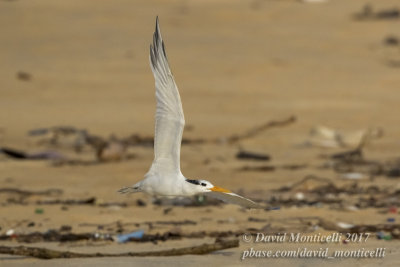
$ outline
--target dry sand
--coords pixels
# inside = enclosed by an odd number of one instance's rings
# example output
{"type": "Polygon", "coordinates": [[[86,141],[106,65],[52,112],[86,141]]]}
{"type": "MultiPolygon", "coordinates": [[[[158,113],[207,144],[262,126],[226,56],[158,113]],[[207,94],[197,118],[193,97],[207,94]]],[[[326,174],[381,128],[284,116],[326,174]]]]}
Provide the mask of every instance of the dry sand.
{"type": "MultiPolygon", "coordinates": [[[[400,48],[389,47],[382,41],[389,35],[400,37],[400,19],[356,21],[351,17],[370,1],[331,0],[325,3],[309,4],[291,0],[259,1],[123,1],[83,1],[17,0],[0,2],[0,145],[33,152],[53,148],[39,144],[25,133],[31,129],[61,125],[71,125],[105,137],[112,134],[122,137],[135,133],[145,136],[153,135],[155,105],[153,79],[148,62],[148,47],[151,41],[156,14],[160,17],[161,27],[171,67],[180,90],[187,124],[192,128],[184,133],[185,138],[217,138],[239,133],[270,120],[279,120],[295,114],[297,121],[289,126],[272,129],[234,145],[223,144],[187,145],[182,147],[182,170],[186,177],[207,179],[218,185],[266,199],[270,190],[295,183],[310,174],[329,178],[336,183],[345,184],[333,170],[315,168],[324,162],[318,156],[343,150],[298,146],[307,139],[310,128],[320,124],[347,131],[378,127],[384,129],[384,136],[368,145],[364,151],[366,158],[383,161],[399,157],[400,143],[399,105],[400,101],[400,69],[388,65],[389,60],[400,60],[400,48]],[[273,172],[239,172],[240,167],[261,164],[236,160],[239,144],[242,148],[272,155],[271,165],[308,164],[307,168],[296,170],[277,169],[273,172]],[[17,72],[26,72],[32,76],[28,81],[17,79],[17,72]]],[[[385,224],[388,217],[394,217],[398,224],[400,215],[382,213],[382,209],[370,208],[353,211],[336,210],[327,205],[307,207],[283,207],[277,211],[245,211],[233,205],[198,207],[173,207],[169,213],[163,214],[167,207],[150,205],[151,199],[143,195],[122,196],[115,192],[121,187],[140,180],[149,168],[153,155],[152,148],[133,147],[128,150],[136,156],[131,160],[87,166],[52,166],[48,161],[19,161],[0,155],[0,188],[18,188],[35,191],[56,188],[63,189],[62,199],[82,199],[95,196],[97,203],[126,202],[128,207],[101,207],[97,205],[75,205],[63,210],[61,205],[36,205],[37,196],[29,198],[27,205],[9,203],[5,194],[0,195],[1,205],[0,226],[2,235],[11,228],[20,233],[58,229],[63,225],[71,225],[74,233],[98,231],[96,227],[83,227],[82,223],[106,224],[117,221],[124,223],[163,220],[192,220],[198,223],[193,226],[182,226],[181,231],[258,229],[270,222],[293,232],[300,231],[290,224],[291,218],[312,216],[355,224],[385,224]],[[139,197],[148,203],[145,208],[134,205],[139,197]],[[249,216],[267,220],[263,223],[248,222],[249,216]],[[43,214],[35,214],[35,208],[43,208],[43,214]],[[35,222],[35,226],[27,227],[28,222],[35,222]]],[[[1,266],[69,266],[150,265],[169,264],[177,266],[198,265],[254,265],[277,264],[291,266],[349,265],[354,266],[400,266],[399,240],[377,240],[374,235],[364,246],[369,248],[386,247],[387,253],[384,259],[262,259],[240,260],[242,251],[252,246],[259,249],[287,249],[292,246],[285,243],[253,244],[240,243],[240,247],[205,256],[55,260],[47,261],[1,255],[1,266]]],[[[163,242],[116,244],[111,242],[45,243],[29,244],[61,250],[96,252],[113,252],[155,250],[212,242],[212,238],[163,242]]],[[[378,176],[372,181],[360,181],[361,185],[374,184],[381,188],[399,189],[399,180],[378,176]]],[[[399,4],[396,0],[372,1],[375,10],[392,8],[399,4]]],[[[78,156],[69,148],[58,148],[62,153],[92,159],[94,154],[89,148],[78,156]]],[[[332,249],[360,248],[359,244],[335,244],[332,249]]],[[[171,226],[162,226],[146,231],[153,233],[171,230],[171,226]]],[[[299,247],[326,248],[327,244],[303,244],[299,247]]],[[[1,241],[2,245],[17,245],[16,241],[1,241]]]]}

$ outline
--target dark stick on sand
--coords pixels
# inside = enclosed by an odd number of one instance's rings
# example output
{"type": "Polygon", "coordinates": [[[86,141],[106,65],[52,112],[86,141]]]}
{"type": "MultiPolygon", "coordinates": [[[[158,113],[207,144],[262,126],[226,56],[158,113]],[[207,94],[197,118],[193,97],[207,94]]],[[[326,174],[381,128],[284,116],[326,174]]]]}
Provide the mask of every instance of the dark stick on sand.
{"type": "Polygon", "coordinates": [[[134,257],[157,256],[170,256],[193,255],[198,255],[207,254],[211,252],[240,246],[239,245],[239,240],[235,239],[235,240],[218,241],[213,244],[204,244],[197,246],[180,248],[176,249],[171,249],[158,251],[154,251],[132,252],[116,254],[100,253],[78,253],[66,251],[60,251],[52,250],[44,248],[20,246],[16,247],[0,246],[0,253],[4,254],[25,256],[38,258],[43,259],[70,258],[78,258],[101,257],[134,257]]]}
{"type": "Polygon", "coordinates": [[[292,116],[283,120],[276,121],[274,120],[266,123],[260,126],[253,128],[242,134],[234,135],[228,137],[228,142],[230,143],[234,143],[244,139],[247,139],[255,136],[265,130],[275,127],[280,127],[288,125],[295,122],[297,117],[293,116],[292,116]]]}

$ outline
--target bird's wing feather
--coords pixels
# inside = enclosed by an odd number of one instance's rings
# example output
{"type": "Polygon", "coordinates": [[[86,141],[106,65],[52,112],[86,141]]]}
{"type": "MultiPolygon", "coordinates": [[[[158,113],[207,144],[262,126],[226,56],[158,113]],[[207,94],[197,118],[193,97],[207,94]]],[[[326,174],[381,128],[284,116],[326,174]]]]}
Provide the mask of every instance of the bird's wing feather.
{"type": "Polygon", "coordinates": [[[236,204],[246,208],[252,208],[256,209],[263,208],[262,206],[256,203],[251,200],[231,192],[218,192],[214,191],[212,192],[208,192],[204,195],[216,198],[228,203],[236,204]]]}
{"type": "Polygon", "coordinates": [[[154,75],[156,91],[156,105],[155,126],[154,149],[155,156],[150,172],[153,173],[164,173],[162,174],[180,173],[180,151],[182,135],[185,122],[181,101],[178,89],[168,63],[163,40],[161,34],[157,16],[156,23],[156,28],[153,37],[153,43],[150,47],[150,65],[154,75]]]}

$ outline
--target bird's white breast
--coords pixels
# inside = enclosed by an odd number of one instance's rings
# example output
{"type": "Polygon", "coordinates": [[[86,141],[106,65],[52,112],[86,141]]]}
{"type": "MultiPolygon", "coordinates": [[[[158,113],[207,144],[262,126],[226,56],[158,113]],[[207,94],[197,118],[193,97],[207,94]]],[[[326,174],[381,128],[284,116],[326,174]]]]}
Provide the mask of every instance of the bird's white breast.
{"type": "Polygon", "coordinates": [[[147,193],[152,195],[161,196],[187,196],[194,195],[194,190],[192,190],[190,184],[186,182],[182,174],[167,174],[163,175],[159,174],[147,174],[142,184],[142,190],[147,193]]]}

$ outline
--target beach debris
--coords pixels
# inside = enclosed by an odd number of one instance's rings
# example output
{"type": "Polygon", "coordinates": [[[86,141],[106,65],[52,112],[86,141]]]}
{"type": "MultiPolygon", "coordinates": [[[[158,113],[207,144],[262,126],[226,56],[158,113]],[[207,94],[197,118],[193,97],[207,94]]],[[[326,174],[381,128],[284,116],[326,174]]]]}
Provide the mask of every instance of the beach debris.
{"type": "Polygon", "coordinates": [[[280,169],[289,170],[293,171],[303,169],[309,166],[307,165],[309,164],[285,164],[281,165],[266,165],[248,166],[244,166],[238,169],[240,171],[256,171],[267,172],[274,171],[280,169]]]}
{"type": "Polygon", "coordinates": [[[25,71],[18,71],[16,74],[17,79],[21,81],[30,81],[32,79],[32,75],[29,73],[25,71]]]}
{"type": "MultiPolygon", "coordinates": [[[[128,146],[142,146],[152,148],[154,143],[154,136],[142,136],[136,133],[123,138],[118,138],[112,135],[108,140],[97,135],[91,134],[85,129],[79,129],[72,126],[53,126],[53,127],[33,129],[28,132],[28,135],[34,137],[41,136],[44,138],[38,142],[40,144],[47,143],[56,146],[62,146],[73,147],[78,151],[82,150],[83,146],[88,145],[92,146],[99,155],[99,150],[101,150],[108,146],[108,143],[118,143],[125,148],[128,146]]],[[[213,139],[205,139],[197,138],[193,139],[185,138],[182,139],[182,145],[191,144],[216,143],[221,143],[221,139],[230,143],[234,143],[241,140],[253,137],[266,130],[276,127],[282,127],[293,123],[297,120],[295,116],[291,116],[281,120],[273,120],[251,129],[242,134],[236,134],[226,137],[220,137],[213,139]]]]}
{"type": "Polygon", "coordinates": [[[400,19],[400,10],[397,8],[390,8],[382,10],[376,11],[374,11],[373,7],[369,4],[365,4],[361,11],[353,15],[354,19],[359,20],[387,20],[400,19]]]}
{"type": "Polygon", "coordinates": [[[278,207],[268,207],[264,209],[268,211],[275,210],[279,210],[282,208],[278,207]]]}
{"type": "Polygon", "coordinates": [[[296,117],[295,116],[291,116],[287,118],[282,120],[274,120],[266,123],[260,126],[255,127],[241,134],[233,135],[227,138],[226,139],[228,143],[235,143],[242,140],[254,137],[264,131],[271,128],[277,127],[281,127],[289,125],[295,122],[296,121],[296,117]]]}
{"type": "Polygon", "coordinates": [[[395,166],[390,166],[387,171],[386,174],[387,177],[392,178],[399,178],[400,176],[400,161],[399,163],[395,163],[395,166]]]}
{"type": "Polygon", "coordinates": [[[398,37],[391,35],[386,37],[385,38],[383,42],[385,45],[390,46],[396,46],[400,45],[400,41],[398,37]]]}
{"type": "Polygon", "coordinates": [[[365,175],[361,173],[353,172],[349,172],[351,173],[343,173],[341,176],[343,179],[356,180],[364,179],[365,177],[365,175]]]}
{"type": "Polygon", "coordinates": [[[167,208],[163,209],[163,214],[166,215],[168,214],[173,210],[172,207],[167,208]]]}
{"type": "Polygon", "coordinates": [[[41,138],[37,141],[39,145],[40,144],[46,144],[50,145],[54,147],[58,147],[73,148],[77,152],[81,152],[88,143],[90,138],[95,139],[96,137],[89,134],[86,129],[79,129],[72,126],[52,126],[54,127],[31,129],[33,130],[28,131],[28,136],[37,138],[41,138]]]}
{"type": "Polygon", "coordinates": [[[261,166],[244,166],[240,168],[239,167],[239,171],[258,171],[267,172],[274,171],[278,168],[277,167],[270,165],[263,165],[261,166]]]}
{"type": "Polygon", "coordinates": [[[363,155],[362,148],[358,148],[334,154],[329,156],[332,161],[327,163],[326,166],[332,167],[334,171],[343,175],[348,179],[364,176],[369,176],[371,177],[379,175],[384,175],[390,178],[395,178],[400,177],[400,160],[396,159],[383,162],[378,161],[374,160],[368,160],[364,159],[363,155]]]}
{"type": "Polygon", "coordinates": [[[43,214],[44,212],[45,211],[41,208],[36,208],[35,210],[35,214],[43,214]]]}
{"type": "Polygon", "coordinates": [[[60,153],[53,151],[44,151],[33,153],[26,153],[26,152],[10,148],[9,148],[4,147],[0,148],[0,153],[2,153],[12,158],[16,159],[27,160],[27,159],[32,160],[60,160],[65,159],[65,156],[64,156],[60,153]]]}
{"type": "Polygon", "coordinates": [[[372,140],[382,137],[383,133],[383,130],[379,128],[373,128],[357,130],[358,131],[346,132],[338,131],[338,130],[321,125],[318,125],[313,127],[310,131],[309,138],[305,143],[313,146],[329,148],[350,147],[362,147],[372,140]]]}
{"type": "MultiPolygon", "coordinates": [[[[78,200],[74,199],[69,199],[63,200],[59,199],[51,200],[37,200],[36,203],[38,205],[92,205],[96,204],[96,198],[94,197],[89,197],[87,198],[78,200]]],[[[103,206],[117,205],[114,203],[106,205],[105,204],[105,203],[100,204],[103,206]]]]}
{"type": "Polygon", "coordinates": [[[300,192],[296,192],[298,193],[295,193],[295,198],[298,200],[304,200],[305,198],[304,193],[300,192]]]}
{"type": "Polygon", "coordinates": [[[59,189],[50,189],[39,191],[35,191],[25,190],[17,188],[0,188],[0,194],[15,194],[19,196],[21,198],[25,198],[36,195],[41,196],[47,196],[56,197],[61,195],[62,193],[63,195],[63,190],[59,189]]]}
{"type": "Polygon", "coordinates": [[[163,226],[170,225],[174,226],[193,225],[197,225],[197,222],[190,220],[183,220],[181,221],[147,221],[138,223],[134,222],[123,223],[120,221],[116,221],[111,223],[105,224],[83,223],[82,223],[78,226],[83,227],[95,227],[100,230],[107,228],[108,229],[119,229],[126,228],[130,226],[134,226],[136,228],[146,226],[152,229],[157,225],[161,225],[163,226]]]}
{"type": "Polygon", "coordinates": [[[329,205],[329,208],[334,208],[342,210],[347,207],[352,206],[357,209],[372,208],[384,208],[389,209],[389,207],[400,205],[400,191],[393,188],[381,188],[375,185],[361,186],[357,179],[352,182],[344,183],[340,186],[336,185],[331,179],[309,175],[298,182],[291,185],[285,186],[271,191],[269,199],[257,199],[253,197],[256,201],[265,202],[269,205],[284,206],[301,206],[308,205],[319,206],[325,204],[329,205]]]}
{"type": "Polygon", "coordinates": [[[330,221],[326,220],[322,218],[318,218],[317,224],[326,230],[331,230],[343,233],[377,233],[377,237],[379,240],[379,234],[380,232],[382,237],[386,235],[385,233],[389,233],[387,238],[394,239],[400,239],[400,224],[388,224],[366,225],[354,225],[350,228],[351,224],[346,224],[339,226],[339,225],[330,221]],[[346,226],[344,228],[340,226],[346,226]]]}
{"type": "MultiPolygon", "coordinates": [[[[142,146],[152,148],[154,143],[154,137],[150,136],[142,136],[138,134],[133,134],[124,138],[118,138],[112,134],[108,139],[90,133],[85,129],[79,129],[72,126],[55,126],[53,127],[33,129],[28,132],[28,136],[39,138],[38,144],[47,144],[53,147],[72,148],[79,153],[83,151],[85,147],[91,147],[95,154],[96,160],[68,159],[61,154],[55,151],[46,151],[34,154],[28,154],[24,152],[13,149],[3,148],[3,153],[15,158],[22,159],[53,159],[52,163],[54,166],[73,165],[91,165],[101,163],[118,161],[135,158],[134,155],[127,154],[127,148],[134,146],[142,146]]],[[[292,123],[296,121],[296,117],[292,116],[282,120],[274,120],[249,130],[243,134],[235,134],[231,136],[211,139],[206,139],[198,138],[196,139],[182,138],[182,145],[212,143],[234,143],[244,139],[251,138],[268,129],[275,127],[281,127],[292,123]]],[[[269,160],[269,155],[254,155],[244,152],[238,158],[252,158],[258,160],[269,160]]]]}
{"type": "Polygon", "coordinates": [[[395,218],[389,217],[391,218],[387,218],[387,222],[393,223],[394,221],[395,223],[395,218]]]}
{"type": "Polygon", "coordinates": [[[398,212],[398,211],[397,207],[393,206],[391,206],[388,211],[389,213],[393,213],[397,214],[398,212]]]}
{"type": "Polygon", "coordinates": [[[252,160],[263,161],[267,161],[271,159],[270,155],[258,153],[242,150],[241,150],[236,154],[236,158],[238,159],[245,160],[252,160]]]}
{"type": "Polygon", "coordinates": [[[299,191],[304,192],[308,192],[311,190],[318,190],[321,188],[331,188],[331,192],[333,192],[337,191],[337,189],[330,179],[316,176],[312,175],[308,175],[299,181],[289,186],[284,186],[277,190],[278,192],[299,191]]]}
{"type": "Polygon", "coordinates": [[[89,197],[82,199],[62,199],[58,198],[64,193],[61,189],[49,189],[41,191],[32,191],[24,190],[17,188],[0,188],[0,194],[8,194],[7,202],[15,204],[30,204],[27,201],[28,198],[34,196],[40,196],[47,197],[44,199],[36,199],[36,201],[30,203],[37,205],[61,205],[65,208],[66,205],[96,205],[100,207],[108,207],[113,206],[126,207],[129,205],[124,202],[102,202],[98,203],[95,197],[89,197]]]}
{"type": "Polygon", "coordinates": [[[330,0],[299,0],[300,2],[307,3],[325,3],[329,1],[330,0]]]}
{"type": "Polygon", "coordinates": [[[148,206],[147,205],[147,203],[141,199],[137,199],[136,201],[136,205],[142,207],[148,206]]]}
{"type": "Polygon", "coordinates": [[[239,247],[239,239],[227,240],[222,240],[218,239],[214,244],[204,244],[196,246],[180,248],[176,248],[158,251],[129,252],[120,254],[98,253],[78,253],[66,251],[57,251],[44,248],[21,246],[16,247],[14,246],[0,246],[0,253],[4,254],[25,256],[43,259],[68,258],[107,257],[134,257],[157,256],[169,256],[192,255],[199,255],[208,254],[215,251],[231,248],[239,247]]]}
{"type": "Polygon", "coordinates": [[[44,242],[66,242],[84,240],[91,240],[95,239],[92,233],[77,234],[71,233],[61,233],[61,231],[51,229],[43,233],[39,232],[34,232],[27,234],[19,234],[13,237],[12,235],[0,235],[0,240],[8,240],[11,238],[15,238],[19,242],[27,243],[44,242]]]}
{"type": "MultiPolygon", "coordinates": [[[[262,132],[275,127],[281,127],[292,124],[296,121],[296,116],[291,116],[281,120],[273,120],[263,124],[260,126],[255,127],[243,133],[239,134],[234,134],[230,136],[224,137],[220,137],[213,139],[205,139],[199,138],[191,139],[183,137],[182,141],[182,145],[194,144],[215,143],[219,144],[222,143],[229,143],[231,144],[236,143],[242,140],[254,137],[262,132]]],[[[152,147],[154,141],[153,137],[143,137],[137,134],[134,134],[129,137],[123,140],[127,143],[131,145],[144,145],[148,147],[152,147]]]]}
{"type": "Polygon", "coordinates": [[[391,240],[392,239],[392,235],[388,233],[382,232],[384,231],[380,231],[376,233],[377,239],[387,240],[391,240]]]}
{"type": "Polygon", "coordinates": [[[70,232],[72,229],[73,228],[69,225],[62,225],[59,230],[61,232],[70,232]]]}
{"type": "Polygon", "coordinates": [[[342,228],[343,229],[349,229],[354,227],[354,225],[352,224],[347,223],[343,222],[337,222],[338,227],[342,228]]]}
{"type": "Polygon", "coordinates": [[[117,235],[114,240],[118,242],[119,243],[124,243],[132,239],[139,240],[143,238],[144,234],[144,230],[139,230],[137,231],[132,232],[125,234],[117,235]]]}
{"type": "Polygon", "coordinates": [[[5,235],[8,236],[13,236],[15,234],[15,230],[14,229],[10,229],[6,231],[5,235]]]}
{"type": "Polygon", "coordinates": [[[119,141],[114,137],[115,138],[112,138],[107,142],[100,148],[98,148],[96,153],[98,160],[105,162],[112,161],[119,161],[124,159],[126,154],[126,145],[123,143],[119,141]]]}

